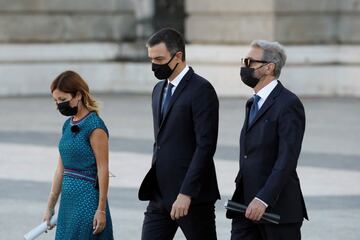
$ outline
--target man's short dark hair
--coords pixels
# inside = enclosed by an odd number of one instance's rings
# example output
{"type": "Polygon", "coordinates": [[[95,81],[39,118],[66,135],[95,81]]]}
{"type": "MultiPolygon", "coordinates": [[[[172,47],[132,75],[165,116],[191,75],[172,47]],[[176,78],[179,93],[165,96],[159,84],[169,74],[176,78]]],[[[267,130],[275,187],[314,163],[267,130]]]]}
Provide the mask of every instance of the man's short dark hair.
{"type": "Polygon", "coordinates": [[[163,28],[155,33],[148,39],[147,44],[148,47],[152,47],[157,44],[164,43],[168,51],[170,52],[171,56],[172,56],[178,52],[183,52],[182,61],[185,61],[185,42],[183,36],[179,32],[172,28],[163,28]]]}

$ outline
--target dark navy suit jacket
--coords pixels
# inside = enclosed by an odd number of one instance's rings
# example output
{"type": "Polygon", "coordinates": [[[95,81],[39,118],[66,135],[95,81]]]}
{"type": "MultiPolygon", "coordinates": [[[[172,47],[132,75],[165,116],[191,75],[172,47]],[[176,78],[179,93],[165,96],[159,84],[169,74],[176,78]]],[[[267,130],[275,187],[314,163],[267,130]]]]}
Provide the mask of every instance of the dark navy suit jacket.
{"type": "MultiPolygon", "coordinates": [[[[279,214],[281,218],[281,223],[301,222],[304,218],[308,218],[298,176],[296,169],[301,148],[305,127],[305,114],[303,105],[297,96],[288,90],[279,82],[275,88],[270,94],[257,114],[253,122],[248,126],[247,121],[250,108],[253,102],[249,100],[246,105],[246,118],[241,132],[240,141],[240,169],[236,178],[236,188],[232,200],[248,205],[256,196],[265,202],[269,205],[267,211],[279,214]]],[[[231,211],[227,211],[227,217],[232,218],[240,216],[231,211]]]]}
{"type": "Polygon", "coordinates": [[[216,148],[218,133],[218,120],[219,102],[215,91],[211,84],[205,79],[198,75],[190,68],[177,87],[171,98],[168,109],[163,118],[162,122],[160,122],[160,113],[163,91],[168,81],[161,81],[154,87],[152,97],[152,103],[155,143],[154,143],[152,164],[151,168],[145,177],[139,190],[139,200],[149,200],[153,199],[155,190],[159,189],[164,204],[170,207],[176,199],[177,195],[181,193],[188,195],[192,197],[192,204],[196,204],[204,202],[214,202],[220,198],[217,182],[213,158],[216,148]]]}

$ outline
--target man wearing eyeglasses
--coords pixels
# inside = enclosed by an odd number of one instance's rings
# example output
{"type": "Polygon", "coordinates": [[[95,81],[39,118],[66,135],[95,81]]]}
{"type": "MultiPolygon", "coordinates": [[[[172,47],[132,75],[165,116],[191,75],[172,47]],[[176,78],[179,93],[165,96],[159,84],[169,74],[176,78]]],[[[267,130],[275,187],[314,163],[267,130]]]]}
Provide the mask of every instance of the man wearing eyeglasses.
{"type": "Polygon", "coordinates": [[[300,230],[304,218],[308,219],[306,208],[296,169],[301,148],[305,127],[305,117],[304,108],[298,97],[283,86],[279,79],[282,68],[286,61],[286,55],[282,45],[277,42],[271,42],[262,40],[252,41],[247,57],[242,59],[240,75],[242,82],[253,89],[255,94],[246,102],[246,115],[240,138],[240,169],[236,178],[236,189],[232,197],[233,201],[247,205],[246,214],[239,214],[229,210],[226,216],[232,220],[231,240],[275,240],[286,239],[297,240],[302,238],[300,230]],[[280,223],[276,224],[264,222],[261,218],[265,212],[280,214],[280,223]]]}

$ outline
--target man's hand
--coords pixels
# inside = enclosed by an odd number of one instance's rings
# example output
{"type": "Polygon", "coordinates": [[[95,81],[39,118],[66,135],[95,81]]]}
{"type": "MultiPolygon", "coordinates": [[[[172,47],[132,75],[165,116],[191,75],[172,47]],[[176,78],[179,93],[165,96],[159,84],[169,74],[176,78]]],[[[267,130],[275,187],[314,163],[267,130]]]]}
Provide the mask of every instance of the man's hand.
{"type": "Polygon", "coordinates": [[[251,220],[255,221],[259,221],[265,212],[266,208],[266,207],[262,202],[257,199],[253,199],[249,205],[246,210],[245,217],[251,220]]]}
{"type": "Polygon", "coordinates": [[[176,201],[173,203],[170,215],[172,219],[173,220],[177,220],[187,215],[191,201],[191,197],[180,193],[177,197],[176,201]]]}

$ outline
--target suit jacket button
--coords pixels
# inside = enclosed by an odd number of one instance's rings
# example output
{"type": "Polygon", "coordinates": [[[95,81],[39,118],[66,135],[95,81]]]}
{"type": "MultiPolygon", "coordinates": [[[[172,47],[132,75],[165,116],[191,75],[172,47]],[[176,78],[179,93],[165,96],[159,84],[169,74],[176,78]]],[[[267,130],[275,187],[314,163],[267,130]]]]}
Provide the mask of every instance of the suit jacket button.
{"type": "Polygon", "coordinates": [[[246,155],[244,155],[244,157],[246,160],[248,156],[246,155]]]}

